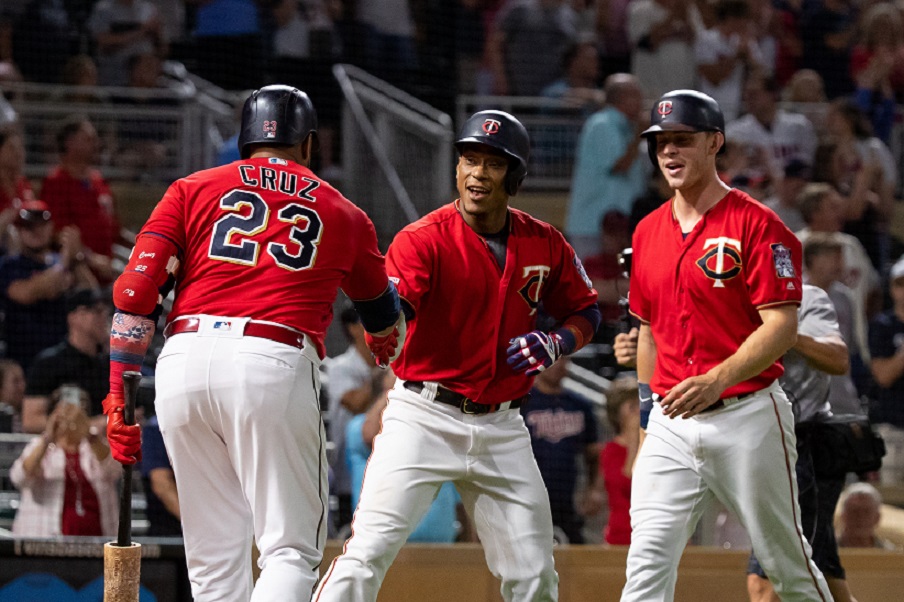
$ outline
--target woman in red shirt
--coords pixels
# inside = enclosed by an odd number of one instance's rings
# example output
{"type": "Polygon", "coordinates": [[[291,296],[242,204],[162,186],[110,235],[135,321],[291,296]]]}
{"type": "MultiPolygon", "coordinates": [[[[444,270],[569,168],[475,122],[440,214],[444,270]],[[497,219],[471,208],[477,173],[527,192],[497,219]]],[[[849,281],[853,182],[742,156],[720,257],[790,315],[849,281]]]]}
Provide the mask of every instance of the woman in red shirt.
{"type": "Polygon", "coordinates": [[[615,437],[605,445],[600,454],[599,469],[604,482],[608,498],[609,510],[609,517],[603,533],[605,542],[611,545],[629,545],[631,536],[630,513],[631,477],[639,443],[640,421],[637,384],[635,378],[621,378],[613,384],[613,389],[608,393],[606,406],[607,418],[616,433],[615,437]]]}

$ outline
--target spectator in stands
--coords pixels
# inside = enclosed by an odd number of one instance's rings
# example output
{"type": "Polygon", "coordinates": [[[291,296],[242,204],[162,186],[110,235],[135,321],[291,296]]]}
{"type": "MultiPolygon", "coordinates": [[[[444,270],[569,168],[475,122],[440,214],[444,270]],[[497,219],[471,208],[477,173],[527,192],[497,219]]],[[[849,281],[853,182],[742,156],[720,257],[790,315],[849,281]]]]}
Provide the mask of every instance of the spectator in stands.
{"type": "Polygon", "coordinates": [[[200,4],[195,16],[195,28],[192,33],[197,62],[198,75],[221,87],[231,90],[257,88],[262,78],[262,58],[264,54],[264,44],[258,6],[255,0],[211,0],[200,4]]]}
{"type": "Polygon", "coordinates": [[[633,0],[596,0],[596,22],[601,47],[603,75],[607,76],[614,73],[631,72],[631,43],[628,36],[628,22],[629,6],[633,0]]]}
{"type": "Polygon", "coordinates": [[[631,480],[635,458],[639,447],[640,415],[636,377],[621,377],[613,383],[606,400],[606,413],[608,421],[615,433],[615,437],[607,442],[600,453],[599,470],[608,500],[609,512],[608,521],[603,531],[604,541],[611,545],[629,545],[631,537],[630,504],[631,480]]]}
{"type": "Polygon", "coordinates": [[[869,8],[863,18],[860,41],[852,50],[850,63],[851,77],[855,84],[855,99],[857,104],[868,117],[875,135],[885,143],[889,144],[891,131],[894,123],[896,95],[904,94],[904,29],[900,12],[890,3],[879,3],[869,8]]]}
{"type": "Polygon", "coordinates": [[[773,184],[781,181],[786,167],[792,161],[801,162],[808,166],[813,164],[817,141],[816,131],[805,116],[785,111],[778,107],[780,88],[774,78],[756,72],[749,74],[744,89],[744,103],[747,114],[726,124],[726,139],[744,146],[747,150],[760,149],[766,160],[765,168],[773,184]]]}
{"type": "Polygon", "coordinates": [[[96,281],[84,262],[84,249],[77,229],[70,227],[63,228],[58,234],[59,250],[54,250],[54,225],[46,203],[37,200],[24,202],[13,225],[21,248],[19,253],[0,258],[0,292],[4,302],[7,350],[7,356],[17,361],[27,370],[38,352],[60,341],[66,334],[64,293],[72,287],[96,285],[96,281]]]}
{"type": "Polygon", "coordinates": [[[127,86],[129,75],[128,63],[130,58],[136,55],[156,52],[164,54],[166,49],[159,15],[156,6],[147,0],[100,0],[94,5],[87,24],[96,48],[96,54],[100,85],[110,86],[127,86]]]}
{"type": "Polygon", "coordinates": [[[550,98],[561,99],[567,107],[578,109],[583,117],[588,116],[602,107],[605,101],[605,95],[602,89],[598,87],[599,67],[599,56],[595,44],[587,42],[582,42],[573,45],[566,51],[563,62],[563,76],[542,89],[541,95],[550,98]]]}
{"type": "Polygon", "coordinates": [[[840,547],[875,548],[891,551],[899,551],[898,547],[891,542],[880,537],[877,533],[877,529],[881,520],[882,498],[878,490],[871,484],[864,482],[857,482],[848,486],[842,494],[840,514],[838,518],[837,540],[840,547]]]}
{"type": "Polygon", "coordinates": [[[571,196],[566,217],[565,233],[579,257],[588,257],[599,252],[600,226],[603,216],[613,209],[629,215],[635,199],[644,193],[649,177],[649,160],[639,153],[640,143],[638,135],[643,123],[643,93],[636,78],[628,74],[615,74],[607,77],[604,88],[607,106],[586,120],[579,137],[573,176],[571,196]]]}
{"type": "Polygon", "coordinates": [[[334,522],[337,532],[351,522],[353,510],[351,501],[352,487],[345,454],[347,447],[345,439],[347,425],[352,416],[363,413],[369,406],[374,394],[372,383],[375,364],[364,338],[364,328],[356,311],[351,307],[347,307],[340,312],[340,320],[345,334],[350,344],[344,353],[331,359],[326,365],[328,401],[327,415],[329,439],[334,445],[333,454],[329,457],[334,476],[331,493],[336,496],[339,506],[334,522]]]}
{"type": "MultiPolygon", "coordinates": [[[[97,87],[99,82],[97,66],[93,58],[86,54],[78,54],[68,58],[61,71],[61,83],[66,86],[77,87],[97,87]]],[[[58,95],[60,102],[71,103],[98,103],[105,99],[102,95],[95,91],[84,91],[80,90],[76,92],[68,91],[58,95]]]]}
{"type": "Polygon", "coordinates": [[[817,132],[824,133],[826,116],[825,105],[826,98],[822,78],[817,72],[811,69],[801,69],[795,72],[786,85],[783,94],[783,100],[790,103],[794,103],[792,110],[807,117],[817,132]]]}
{"type": "Polygon", "coordinates": [[[854,90],[847,67],[850,59],[850,51],[856,31],[856,10],[851,0],[823,0],[807,4],[801,19],[800,27],[802,46],[801,67],[815,70],[823,79],[827,96],[831,99],[848,94],[854,90]]]}
{"type": "Polygon", "coordinates": [[[28,372],[28,382],[23,409],[23,431],[33,433],[40,432],[44,429],[51,407],[51,393],[65,383],[76,384],[88,394],[88,404],[85,409],[95,424],[102,427],[106,425],[102,404],[109,386],[109,367],[108,346],[112,311],[110,302],[99,289],[85,288],[68,293],[65,298],[66,336],[62,341],[44,350],[37,355],[28,372]]]}
{"type": "Polygon", "coordinates": [[[181,537],[181,518],[178,494],[173,469],[166,451],[156,415],[154,415],[142,426],[142,457],[140,463],[141,476],[147,504],[147,516],[149,524],[147,535],[155,537],[181,537]]]}
{"type": "Polygon", "coordinates": [[[23,13],[16,22],[13,32],[13,55],[22,74],[28,81],[46,83],[58,83],[60,65],[64,64],[68,58],[77,52],[81,37],[80,30],[83,25],[73,3],[62,0],[31,0],[23,13]]]}
{"type": "Polygon", "coordinates": [[[802,2],[796,1],[772,2],[775,13],[771,24],[776,40],[776,50],[774,75],[780,86],[785,87],[799,70],[799,65],[802,53],[802,47],[799,29],[802,2]]]}
{"type": "MultiPolygon", "coordinates": [[[[132,171],[136,178],[152,177],[155,170],[165,166],[167,158],[167,143],[176,138],[177,134],[171,122],[164,117],[156,116],[140,117],[130,115],[119,120],[116,139],[119,145],[115,154],[115,162],[132,171]]],[[[155,53],[135,54],[129,60],[129,79],[128,86],[132,93],[128,95],[114,96],[113,100],[121,105],[130,105],[140,109],[167,108],[178,107],[179,101],[172,96],[163,96],[153,92],[166,90],[163,74],[162,61],[155,53]]]]}
{"type": "Polygon", "coordinates": [[[53,407],[42,435],[29,442],[10,470],[10,478],[21,493],[21,501],[12,526],[12,533],[19,537],[57,537],[61,535],[112,536],[116,534],[118,519],[117,483],[121,474],[121,466],[111,457],[102,428],[92,428],[80,401],[78,388],[74,388],[75,399],[62,399],[59,389],[53,393],[53,407]]]}
{"type": "Polygon", "coordinates": [[[855,102],[849,99],[838,99],[831,104],[827,117],[827,130],[831,137],[830,144],[834,144],[834,153],[819,158],[814,165],[817,170],[814,174],[814,180],[831,182],[846,199],[845,231],[856,236],[863,244],[877,269],[886,269],[889,258],[889,233],[898,175],[894,158],[886,145],[872,134],[868,120],[855,102]]]}
{"type": "Polygon", "coordinates": [[[409,0],[370,0],[357,3],[356,19],[362,25],[363,45],[366,67],[370,72],[397,85],[403,86],[408,83],[418,66],[418,59],[415,42],[415,26],[409,0]]]}
{"type": "MultiPolygon", "coordinates": [[[[351,481],[351,501],[353,512],[357,507],[366,466],[372,450],[374,439],[381,429],[381,417],[388,401],[387,393],[396,381],[394,374],[389,370],[375,374],[373,388],[375,392],[371,405],[365,412],[355,415],[348,421],[345,437],[347,467],[351,481]]],[[[453,482],[446,482],[441,486],[433,503],[408,538],[409,542],[451,543],[458,540],[477,541],[460,501],[460,497],[453,482]]]]}
{"type": "Polygon", "coordinates": [[[629,284],[618,258],[620,253],[631,245],[632,228],[629,217],[617,210],[611,210],[603,217],[601,227],[600,252],[582,260],[586,274],[591,280],[598,293],[598,302],[602,316],[602,321],[593,340],[610,345],[626,316],[626,308],[621,307],[620,300],[626,296],[629,284]]]}
{"type": "Polygon", "coordinates": [[[646,98],[657,98],[669,90],[695,88],[697,80],[696,63],[694,56],[694,42],[704,27],[700,12],[692,0],[633,0],[628,6],[628,36],[632,47],[631,60],[631,73],[637,77],[646,98]]]}
{"type": "Polygon", "coordinates": [[[8,252],[15,241],[11,240],[12,231],[11,226],[17,215],[23,201],[35,200],[35,196],[28,178],[24,175],[25,155],[25,150],[22,136],[19,130],[14,127],[10,126],[0,130],[0,253],[8,252]]]}
{"type": "Polygon", "coordinates": [[[870,323],[869,336],[872,374],[878,387],[876,403],[871,407],[870,417],[886,440],[889,451],[896,450],[886,458],[881,471],[883,480],[899,483],[904,481],[904,459],[897,450],[904,449],[904,255],[892,267],[889,273],[890,294],[892,301],[891,308],[880,314],[870,323]]]}
{"type": "Polygon", "coordinates": [[[854,292],[855,340],[854,344],[863,359],[869,357],[865,320],[871,315],[878,299],[879,276],[869,259],[865,249],[856,237],[842,232],[843,218],[843,200],[834,187],[825,183],[812,183],[805,186],[800,196],[799,205],[802,217],[807,224],[806,228],[795,233],[804,245],[812,234],[818,232],[833,234],[842,245],[843,271],[840,281],[854,292]]]}
{"type": "Polygon", "coordinates": [[[696,41],[694,50],[699,77],[699,89],[717,100],[728,123],[737,117],[740,112],[746,74],[753,72],[768,72],[768,67],[755,37],[749,4],[744,0],[719,0],[716,4],[716,25],[700,33],[696,41]]]}
{"type": "Polygon", "coordinates": [[[22,406],[26,385],[24,372],[20,364],[14,360],[8,359],[0,359],[0,432],[15,433],[22,433],[22,406]]]}
{"type": "Polygon", "coordinates": [[[591,516],[599,513],[603,507],[603,499],[599,494],[600,488],[596,486],[598,472],[597,463],[600,450],[597,421],[592,404],[589,400],[565,388],[562,381],[567,375],[569,360],[563,357],[537,376],[530,394],[530,402],[520,409],[530,434],[533,452],[548,492],[554,526],[565,534],[568,540],[559,543],[581,544],[585,542],[582,515],[591,516]],[[575,503],[581,478],[579,470],[582,466],[586,479],[580,504],[575,503]]]}
{"type": "Polygon", "coordinates": [[[497,15],[487,46],[488,57],[493,76],[494,93],[499,95],[536,96],[548,85],[559,77],[563,58],[567,50],[577,39],[577,15],[565,0],[525,0],[505,4],[497,15]]]}
{"type": "Polygon", "coordinates": [[[812,171],[807,163],[798,159],[791,159],[784,167],[782,176],[775,186],[775,194],[767,198],[764,203],[774,211],[782,220],[787,227],[794,232],[804,229],[806,224],[800,211],[799,204],[800,194],[811,178],[812,171]]]}
{"type": "Polygon", "coordinates": [[[113,243],[119,239],[119,224],[115,214],[114,200],[108,183],[94,166],[99,148],[99,139],[96,129],[88,118],[81,116],[73,116],[65,120],[57,132],[56,141],[60,159],[60,164],[51,169],[42,184],[41,197],[49,206],[58,229],[73,226],[81,233],[86,249],[85,254],[86,262],[103,283],[113,280],[111,264],[113,243]]]}

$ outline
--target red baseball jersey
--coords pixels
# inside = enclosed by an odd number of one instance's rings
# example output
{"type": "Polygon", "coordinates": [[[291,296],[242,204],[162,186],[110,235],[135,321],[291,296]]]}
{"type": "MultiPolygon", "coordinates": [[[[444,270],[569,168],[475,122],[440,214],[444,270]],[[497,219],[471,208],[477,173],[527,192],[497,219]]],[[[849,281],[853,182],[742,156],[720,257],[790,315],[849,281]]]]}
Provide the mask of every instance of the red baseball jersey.
{"type": "Polygon", "coordinates": [[[91,250],[102,255],[111,256],[113,242],[118,235],[119,224],[115,217],[113,196],[107,183],[98,170],[90,170],[87,179],[76,178],[58,165],[50,173],[43,182],[40,198],[48,204],[57,230],[65,226],[74,225],[80,229],[82,242],[91,250]]]}
{"type": "Polygon", "coordinates": [[[573,250],[557,230],[521,211],[510,209],[505,269],[501,270],[485,239],[473,231],[458,212],[456,202],[440,208],[405,228],[396,236],[387,253],[387,271],[398,287],[400,295],[415,311],[415,317],[408,323],[405,347],[393,365],[394,372],[404,380],[435,381],[480,403],[495,404],[517,398],[529,392],[533,379],[513,371],[506,361],[506,350],[511,339],[535,330],[538,305],[542,301],[545,312],[559,319],[595,304],[597,295],[573,250]]]}
{"type": "Polygon", "coordinates": [[[172,184],[141,231],[169,238],[180,250],[181,265],[177,275],[175,302],[168,319],[195,314],[234,316],[275,322],[305,332],[315,341],[321,358],[324,354],[324,334],[332,318],[332,305],[340,286],[352,300],[374,299],[385,291],[389,282],[372,223],[365,213],[305,167],[277,158],[255,158],[195,173],[172,184]]]}
{"type": "MultiPolygon", "coordinates": [[[[629,294],[631,312],[651,326],[656,346],[657,361],[650,385],[654,392],[662,395],[688,377],[705,373],[731,356],[762,322],[757,310],[772,306],[800,304],[802,292],[801,277],[801,244],[775,213],[743,192],[733,189],[711,209],[685,238],[672,211],[672,201],[664,204],[640,222],[633,236],[633,263],[629,294]]],[[[724,398],[762,389],[784,373],[778,360],[758,376],[726,389],[724,398]]]]}

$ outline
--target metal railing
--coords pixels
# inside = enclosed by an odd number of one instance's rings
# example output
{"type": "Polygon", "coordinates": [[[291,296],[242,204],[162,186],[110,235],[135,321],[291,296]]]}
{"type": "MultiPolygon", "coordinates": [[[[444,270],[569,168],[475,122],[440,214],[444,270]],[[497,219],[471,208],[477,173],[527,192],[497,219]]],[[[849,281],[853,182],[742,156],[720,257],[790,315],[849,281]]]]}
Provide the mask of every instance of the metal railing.
{"type": "Polygon", "coordinates": [[[352,65],[338,64],[333,67],[333,73],[339,84],[343,99],[342,112],[343,192],[370,216],[376,228],[381,247],[385,249],[396,232],[409,223],[450,200],[452,192],[453,141],[452,120],[450,116],[352,65]]]}
{"type": "MultiPolygon", "coordinates": [[[[103,144],[96,164],[108,180],[141,180],[167,183],[196,171],[214,165],[219,145],[234,127],[234,111],[228,99],[200,91],[190,78],[183,80],[170,79],[169,86],[152,89],[72,86],[46,84],[9,82],[0,83],[0,88],[24,133],[27,154],[26,175],[37,178],[45,175],[58,161],[56,134],[61,122],[74,115],[87,117],[96,128],[103,144]]],[[[178,69],[170,65],[169,71],[178,73],[178,69]]]]}

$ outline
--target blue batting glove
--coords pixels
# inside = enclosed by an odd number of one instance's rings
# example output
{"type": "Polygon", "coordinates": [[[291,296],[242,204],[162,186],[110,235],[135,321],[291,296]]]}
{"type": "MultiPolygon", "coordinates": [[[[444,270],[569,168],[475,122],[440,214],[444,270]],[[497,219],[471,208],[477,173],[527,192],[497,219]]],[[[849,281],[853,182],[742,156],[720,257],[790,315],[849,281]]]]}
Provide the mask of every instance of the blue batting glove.
{"type": "Polygon", "coordinates": [[[528,376],[533,376],[551,366],[559,357],[566,354],[565,348],[566,346],[562,336],[555,332],[549,334],[539,331],[533,331],[525,335],[513,338],[510,345],[507,349],[507,362],[515,372],[523,372],[528,376]]]}

